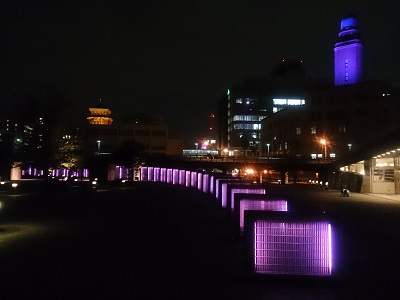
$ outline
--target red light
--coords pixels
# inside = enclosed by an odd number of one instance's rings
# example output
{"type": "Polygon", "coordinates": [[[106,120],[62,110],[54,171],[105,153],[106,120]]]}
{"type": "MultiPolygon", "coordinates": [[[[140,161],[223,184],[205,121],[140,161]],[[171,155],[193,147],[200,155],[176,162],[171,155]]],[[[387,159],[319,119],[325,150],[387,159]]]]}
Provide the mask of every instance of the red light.
{"type": "Polygon", "coordinates": [[[211,114],[210,117],[213,118],[216,116],[213,114],[211,114]]]}
{"type": "Polygon", "coordinates": [[[213,130],[213,128],[211,127],[208,129],[213,130]]]}

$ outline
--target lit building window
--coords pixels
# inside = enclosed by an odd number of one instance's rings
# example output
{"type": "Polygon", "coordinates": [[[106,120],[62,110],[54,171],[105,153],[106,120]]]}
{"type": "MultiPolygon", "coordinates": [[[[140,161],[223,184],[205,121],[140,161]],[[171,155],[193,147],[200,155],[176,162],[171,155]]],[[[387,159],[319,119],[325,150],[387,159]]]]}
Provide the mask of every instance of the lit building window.
{"type": "Polygon", "coordinates": [[[348,68],[348,59],[345,59],[345,68],[348,68]]]}
{"type": "Polygon", "coordinates": [[[301,135],[301,127],[297,127],[296,129],[296,133],[297,135],[301,135]]]}
{"type": "Polygon", "coordinates": [[[349,79],[349,74],[347,73],[345,73],[345,81],[348,81],[349,79]]]}
{"type": "Polygon", "coordinates": [[[316,134],[316,126],[312,126],[314,127],[311,127],[311,134],[316,134]]]}

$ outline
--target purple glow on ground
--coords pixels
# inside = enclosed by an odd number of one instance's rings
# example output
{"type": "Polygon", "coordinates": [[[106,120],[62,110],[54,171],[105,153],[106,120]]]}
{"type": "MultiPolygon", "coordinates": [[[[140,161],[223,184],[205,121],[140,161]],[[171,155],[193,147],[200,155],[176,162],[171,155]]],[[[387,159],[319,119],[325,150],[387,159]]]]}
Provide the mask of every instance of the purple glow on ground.
{"type": "Polygon", "coordinates": [[[325,221],[319,222],[284,222],[277,220],[272,221],[262,220],[256,220],[254,223],[254,269],[256,273],[263,274],[281,274],[300,275],[323,276],[328,276],[332,275],[332,231],[331,224],[325,221]]]}
{"type": "Polygon", "coordinates": [[[277,211],[287,211],[287,201],[285,200],[252,200],[242,199],[239,203],[239,216],[240,230],[243,231],[244,229],[244,211],[247,210],[256,210],[277,211]]]}

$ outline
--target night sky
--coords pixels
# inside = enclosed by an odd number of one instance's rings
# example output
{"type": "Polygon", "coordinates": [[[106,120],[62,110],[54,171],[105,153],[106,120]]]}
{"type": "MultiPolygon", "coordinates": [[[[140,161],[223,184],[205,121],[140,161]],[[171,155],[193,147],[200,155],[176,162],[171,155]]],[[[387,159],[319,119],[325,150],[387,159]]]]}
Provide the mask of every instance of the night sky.
{"type": "Polygon", "coordinates": [[[85,118],[89,113],[88,108],[102,99],[103,104],[111,109],[115,121],[136,113],[159,112],[169,126],[171,134],[182,138],[201,136],[207,133],[209,113],[216,113],[218,101],[232,84],[244,81],[250,75],[269,75],[272,69],[283,59],[302,59],[309,78],[324,78],[333,80],[333,46],[337,39],[341,21],[348,13],[352,13],[358,18],[361,35],[365,45],[365,77],[369,79],[390,80],[394,87],[400,87],[400,1],[344,0],[317,1],[287,0],[199,0],[176,1],[172,0],[112,1],[66,1],[2,0],[0,12],[0,38],[0,100],[3,107],[10,107],[14,104],[32,106],[32,101],[44,95],[56,103],[50,109],[64,110],[74,117],[81,116],[85,118]]]}

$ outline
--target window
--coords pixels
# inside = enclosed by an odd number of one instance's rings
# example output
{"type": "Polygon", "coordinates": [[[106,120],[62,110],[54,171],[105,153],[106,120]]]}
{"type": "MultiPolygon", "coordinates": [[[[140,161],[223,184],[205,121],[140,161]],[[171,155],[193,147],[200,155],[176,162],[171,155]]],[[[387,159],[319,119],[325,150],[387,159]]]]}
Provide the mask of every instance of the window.
{"type": "Polygon", "coordinates": [[[346,71],[345,76],[345,81],[348,81],[349,79],[349,75],[346,71]]]}
{"type": "Polygon", "coordinates": [[[394,182],[394,169],[389,169],[382,168],[378,169],[374,169],[374,176],[373,178],[374,182],[394,182]]]}
{"type": "Polygon", "coordinates": [[[345,59],[345,68],[348,68],[348,59],[345,59]]]}
{"type": "Polygon", "coordinates": [[[314,127],[311,127],[311,134],[316,134],[316,126],[312,126],[314,127]]]}
{"type": "Polygon", "coordinates": [[[296,135],[301,135],[301,127],[297,127],[296,130],[296,135]]]}

